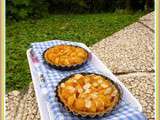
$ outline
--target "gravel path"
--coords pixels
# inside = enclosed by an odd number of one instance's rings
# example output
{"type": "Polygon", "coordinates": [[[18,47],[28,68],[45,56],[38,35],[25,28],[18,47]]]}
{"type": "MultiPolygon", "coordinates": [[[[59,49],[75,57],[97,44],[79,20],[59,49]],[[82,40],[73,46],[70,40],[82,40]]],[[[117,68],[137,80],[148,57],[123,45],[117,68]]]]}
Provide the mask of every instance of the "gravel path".
{"type": "MultiPolygon", "coordinates": [[[[111,36],[106,38],[92,46],[91,48],[93,51],[104,63],[125,85],[140,102],[142,104],[144,113],[146,114],[149,120],[154,120],[154,63],[154,16],[154,12],[153,12],[143,17],[137,22],[133,24],[128,26],[120,31],[116,33],[111,36]]],[[[31,82],[28,89],[24,91],[18,92],[20,91],[12,91],[6,95],[6,120],[40,120],[40,116],[39,113],[32,83],[31,82]]]]}
{"type": "Polygon", "coordinates": [[[92,46],[92,50],[104,63],[107,67],[113,71],[113,73],[117,74],[121,74],[133,72],[153,72],[154,70],[154,53],[153,55],[154,49],[154,35],[152,31],[144,26],[143,24],[137,22],[129,26],[107,38],[92,46]]]}
{"type": "Polygon", "coordinates": [[[155,77],[154,73],[132,73],[128,74],[120,75],[118,77],[125,85],[136,98],[138,99],[142,106],[143,110],[145,114],[149,120],[154,120],[154,77],[155,77]]]}
{"type": "Polygon", "coordinates": [[[40,120],[40,115],[38,110],[37,103],[34,90],[33,85],[34,84],[30,83],[29,88],[25,91],[21,92],[17,91],[13,91],[11,92],[7,95],[6,96],[6,120],[40,120]]]}

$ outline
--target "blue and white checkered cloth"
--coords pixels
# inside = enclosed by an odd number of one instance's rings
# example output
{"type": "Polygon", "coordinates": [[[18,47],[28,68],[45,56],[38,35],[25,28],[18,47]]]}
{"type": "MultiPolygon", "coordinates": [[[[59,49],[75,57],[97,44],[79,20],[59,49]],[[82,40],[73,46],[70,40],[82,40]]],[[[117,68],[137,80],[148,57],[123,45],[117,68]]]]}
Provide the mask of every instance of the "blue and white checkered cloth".
{"type": "Polygon", "coordinates": [[[58,102],[56,97],[55,96],[55,89],[58,83],[64,78],[72,74],[82,72],[89,72],[100,73],[89,60],[87,63],[87,64],[76,70],[68,71],[63,71],[57,70],[51,67],[44,63],[43,56],[43,52],[48,48],[52,46],[62,44],[73,45],[77,45],[81,47],[83,47],[81,43],[75,42],[66,41],[56,40],[52,40],[54,41],[41,42],[33,43],[31,44],[32,50],[32,51],[36,56],[40,64],[38,68],[41,73],[42,73],[45,80],[44,86],[47,88],[48,92],[48,101],[50,104],[51,109],[54,114],[55,118],[55,120],[147,120],[147,119],[142,112],[140,112],[136,109],[132,107],[128,104],[126,103],[125,98],[122,98],[122,101],[110,115],[103,115],[105,116],[92,119],[94,118],[86,118],[78,117],[69,112],[65,110],[63,106],[58,102]]]}

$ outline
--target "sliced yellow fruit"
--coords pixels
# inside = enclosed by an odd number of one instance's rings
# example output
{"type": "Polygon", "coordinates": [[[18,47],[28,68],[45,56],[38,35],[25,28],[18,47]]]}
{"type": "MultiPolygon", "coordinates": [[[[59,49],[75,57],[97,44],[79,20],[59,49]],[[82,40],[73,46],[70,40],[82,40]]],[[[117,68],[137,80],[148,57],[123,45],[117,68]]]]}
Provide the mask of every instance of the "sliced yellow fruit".
{"type": "Polygon", "coordinates": [[[96,112],[96,103],[93,101],[92,100],[90,111],[92,112],[96,112]]]}
{"type": "Polygon", "coordinates": [[[76,109],[80,110],[84,110],[85,106],[85,104],[84,99],[78,98],[75,103],[75,105],[76,109]]]}
{"type": "Polygon", "coordinates": [[[72,106],[76,98],[75,95],[71,95],[70,97],[69,95],[67,102],[69,106],[72,106]]]}

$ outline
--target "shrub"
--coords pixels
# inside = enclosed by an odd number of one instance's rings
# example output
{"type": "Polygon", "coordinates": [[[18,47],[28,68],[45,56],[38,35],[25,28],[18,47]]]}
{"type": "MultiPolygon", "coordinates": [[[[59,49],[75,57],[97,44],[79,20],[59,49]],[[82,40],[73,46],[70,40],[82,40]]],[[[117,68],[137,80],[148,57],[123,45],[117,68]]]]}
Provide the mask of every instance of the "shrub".
{"type": "Polygon", "coordinates": [[[45,15],[47,12],[48,14],[48,3],[44,0],[7,0],[6,5],[7,10],[6,8],[6,10],[7,18],[12,19],[18,20],[20,19],[24,19],[30,17],[41,17],[45,15]]]}
{"type": "Polygon", "coordinates": [[[145,8],[149,10],[153,9],[154,5],[154,0],[8,0],[6,1],[7,9],[7,18],[15,19],[17,20],[24,19],[32,17],[33,18],[38,18],[48,15],[46,14],[61,13],[86,13],[105,12],[113,12],[118,9],[127,9],[128,11],[132,11],[145,10],[145,8]]]}

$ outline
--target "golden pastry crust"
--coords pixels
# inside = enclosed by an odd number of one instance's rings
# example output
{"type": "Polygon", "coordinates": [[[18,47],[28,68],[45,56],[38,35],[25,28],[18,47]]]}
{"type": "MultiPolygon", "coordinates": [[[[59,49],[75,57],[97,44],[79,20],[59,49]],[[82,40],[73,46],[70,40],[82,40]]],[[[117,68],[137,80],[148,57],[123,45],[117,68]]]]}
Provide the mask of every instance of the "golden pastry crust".
{"type": "Polygon", "coordinates": [[[120,97],[120,92],[116,85],[114,83],[109,80],[108,80],[104,77],[100,75],[94,74],[85,74],[87,75],[79,74],[75,74],[75,75],[71,77],[64,82],[60,83],[60,84],[57,89],[57,93],[60,100],[65,106],[67,108],[72,112],[76,114],[78,114],[82,116],[89,116],[93,117],[97,115],[102,115],[105,113],[109,112],[119,103],[120,97]]]}
{"type": "Polygon", "coordinates": [[[46,52],[45,50],[44,57],[45,59],[48,63],[53,64],[59,66],[70,66],[74,65],[81,64],[85,61],[87,60],[88,56],[88,52],[83,49],[83,48],[75,46],[69,45],[59,45],[49,48],[46,52]]]}

